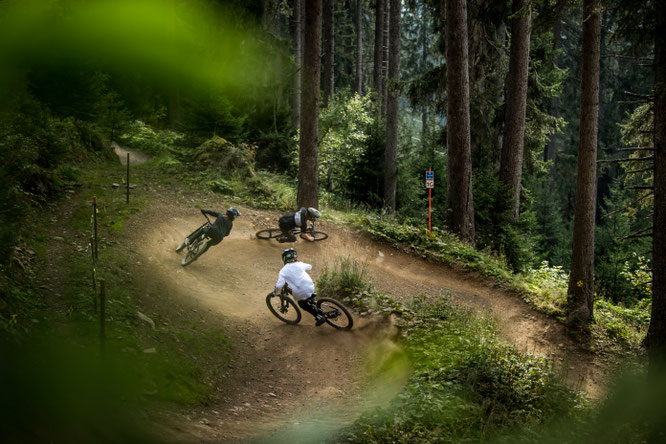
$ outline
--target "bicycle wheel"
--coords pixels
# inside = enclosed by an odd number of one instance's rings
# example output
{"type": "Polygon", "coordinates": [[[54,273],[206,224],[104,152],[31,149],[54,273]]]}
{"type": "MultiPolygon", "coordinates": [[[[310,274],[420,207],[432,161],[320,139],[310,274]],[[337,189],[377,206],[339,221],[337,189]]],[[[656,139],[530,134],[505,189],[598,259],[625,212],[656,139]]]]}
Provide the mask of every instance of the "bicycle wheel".
{"type": "Polygon", "coordinates": [[[352,328],[353,324],[353,318],[345,306],[338,301],[332,298],[322,297],[317,300],[317,306],[323,313],[326,322],[335,328],[348,330],[352,328]]]}
{"type": "Polygon", "coordinates": [[[266,298],[266,303],[270,311],[279,319],[288,324],[294,325],[300,322],[302,316],[301,312],[296,303],[291,297],[287,296],[281,297],[272,293],[269,293],[266,298]]]}
{"type": "Polygon", "coordinates": [[[313,235],[314,239],[315,242],[324,240],[328,238],[328,234],[322,231],[314,231],[310,233],[313,235]]]}
{"type": "Polygon", "coordinates": [[[256,237],[260,239],[271,239],[280,236],[281,232],[282,231],[278,228],[269,228],[271,229],[267,229],[261,230],[256,233],[256,237]]]}
{"type": "Polygon", "coordinates": [[[202,253],[205,246],[206,241],[202,240],[197,240],[188,250],[184,258],[182,259],[181,264],[183,266],[187,266],[198,258],[202,253]]]}

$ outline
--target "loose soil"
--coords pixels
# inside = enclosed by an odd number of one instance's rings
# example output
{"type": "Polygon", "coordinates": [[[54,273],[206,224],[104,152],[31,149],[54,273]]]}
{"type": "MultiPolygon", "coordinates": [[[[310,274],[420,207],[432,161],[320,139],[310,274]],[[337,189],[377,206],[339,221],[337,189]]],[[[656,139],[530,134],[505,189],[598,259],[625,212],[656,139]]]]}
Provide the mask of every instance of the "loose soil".
{"type": "MultiPolygon", "coordinates": [[[[193,410],[176,419],[173,432],[185,441],[194,437],[200,440],[294,442],[295,435],[301,443],[305,437],[327,436],[334,429],[352,422],[366,408],[387,403],[400,389],[406,378],[406,371],[398,371],[381,382],[382,390],[373,390],[366,365],[368,356],[388,357],[398,348],[393,341],[397,330],[385,319],[379,316],[357,317],[353,331],[338,331],[328,326],[315,327],[312,318],[306,313],[298,326],[284,325],[267,310],[265,297],[272,289],[281,266],[281,251],[289,245],[255,238],[256,231],[276,224],[279,214],[239,207],[243,215],[235,221],[231,235],[186,268],[180,265],[181,256],[174,249],[203,219],[196,208],[187,208],[161,199],[139,215],[133,228],[133,244],[140,261],[143,285],[159,286],[168,301],[186,300],[198,304],[203,312],[218,319],[234,339],[239,355],[235,365],[219,382],[225,392],[213,405],[193,410]]],[[[338,256],[351,257],[367,263],[369,277],[380,290],[399,300],[407,300],[418,294],[447,297],[454,303],[496,320],[502,339],[524,351],[547,357],[563,370],[570,385],[587,391],[591,397],[598,397],[603,383],[602,365],[593,354],[580,348],[568,336],[560,323],[535,311],[519,297],[494,288],[479,276],[455,271],[445,266],[431,263],[371,240],[357,232],[322,222],[318,228],[329,233],[329,240],[314,243],[298,240],[294,245],[302,260],[313,265],[312,276],[316,280],[326,265],[332,266],[338,256]]]]}
{"type": "MultiPolygon", "coordinates": [[[[273,240],[258,240],[255,235],[258,230],[275,226],[280,213],[239,207],[243,215],[235,220],[231,234],[188,267],[181,267],[182,254],[175,253],[175,247],[204,220],[196,206],[222,211],[228,205],[217,195],[207,193],[194,196],[182,192],[179,187],[152,183],[140,175],[133,195],[151,202],[150,207],[134,216],[125,227],[129,236],[115,248],[126,248],[134,265],[132,273],[143,293],[157,296],[140,298],[140,305],[145,312],[161,311],[206,323],[216,322],[233,341],[233,360],[197,364],[215,366],[214,394],[209,404],[159,414],[157,420],[167,441],[266,442],[313,442],[354,421],[367,408],[385,405],[399,392],[407,378],[408,370],[399,366],[392,372],[377,374],[382,362],[401,355],[395,341],[397,330],[388,319],[378,316],[356,316],[352,331],[338,331],[327,325],[316,327],[307,312],[298,326],[286,325],[271,315],[265,303],[265,297],[272,289],[281,266],[281,251],[290,245],[297,249],[300,259],[313,265],[311,275],[316,281],[326,265],[333,266],[338,257],[351,257],[367,264],[369,277],[379,289],[395,299],[406,301],[422,293],[428,296],[449,298],[453,303],[496,320],[502,340],[521,350],[546,357],[562,369],[570,386],[584,390],[593,398],[601,397],[604,380],[604,364],[599,357],[587,351],[570,339],[559,322],[535,311],[519,297],[496,288],[485,278],[432,263],[373,240],[348,228],[325,223],[318,224],[318,228],[330,234],[329,240],[313,243],[299,240],[294,244],[280,244],[273,240]]],[[[119,159],[127,158],[122,150],[119,159]]]]}

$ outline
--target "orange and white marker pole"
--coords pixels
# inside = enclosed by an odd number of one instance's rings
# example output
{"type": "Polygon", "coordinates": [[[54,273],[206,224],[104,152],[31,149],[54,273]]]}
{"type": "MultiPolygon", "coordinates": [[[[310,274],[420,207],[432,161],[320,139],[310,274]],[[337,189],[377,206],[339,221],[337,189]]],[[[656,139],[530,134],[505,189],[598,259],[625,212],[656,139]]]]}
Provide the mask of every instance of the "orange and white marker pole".
{"type": "Polygon", "coordinates": [[[431,236],[431,206],[432,194],[432,190],[434,187],[434,173],[430,167],[429,169],[426,173],[426,188],[428,188],[429,192],[429,221],[428,225],[429,229],[429,239],[431,236]]]}

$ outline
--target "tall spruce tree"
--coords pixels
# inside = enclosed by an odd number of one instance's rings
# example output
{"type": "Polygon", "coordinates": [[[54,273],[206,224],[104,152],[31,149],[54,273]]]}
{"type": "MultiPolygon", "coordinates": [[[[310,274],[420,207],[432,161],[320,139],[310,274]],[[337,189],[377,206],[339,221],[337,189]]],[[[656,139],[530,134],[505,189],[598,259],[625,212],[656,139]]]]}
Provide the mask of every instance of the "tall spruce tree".
{"type": "Polygon", "coordinates": [[[472,175],[470,129],[470,113],[469,90],[467,20],[467,4],[465,0],[443,0],[445,4],[446,38],[447,141],[447,189],[446,222],[450,230],[468,242],[473,243],[475,239],[474,210],[472,194],[472,175]]]}
{"type": "Polygon", "coordinates": [[[304,6],[304,40],[301,107],[301,122],[297,202],[300,207],[318,207],[318,122],[319,116],[321,33],[322,15],[322,0],[307,0],[304,6]]]}
{"type": "Polygon", "coordinates": [[[651,365],[663,366],[666,361],[666,38],[663,31],[666,27],[666,9],[661,3],[656,3],[655,7],[654,48],[655,53],[654,70],[654,145],[655,153],[653,182],[654,190],[654,213],[653,218],[652,307],[651,320],[646,339],[651,365]]]}
{"type": "Polygon", "coordinates": [[[599,96],[600,33],[601,23],[601,0],[583,0],[583,28],[581,93],[578,161],[574,218],[573,244],[570,274],[567,293],[567,319],[569,324],[577,328],[584,327],[593,319],[594,284],[594,239],[596,196],[596,173],[599,96]]]}
{"type": "Polygon", "coordinates": [[[401,0],[390,0],[390,17],[389,28],[390,32],[389,43],[388,93],[387,98],[387,115],[386,146],[384,160],[384,207],[390,212],[394,212],[396,208],[397,170],[398,128],[400,64],[401,20],[401,0]]]}
{"type": "Polygon", "coordinates": [[[507,84],[504,133],[500,166],[500,179],[506,189],[513,212],[514,218],[518,218],[519,213],[524,144],[525,140],[525,122],[527,98],[529,53],[530,49],[531,15],[530,4],[529,0],[514,0],[512,8],[512,19],[509,70],[507,84]]]}

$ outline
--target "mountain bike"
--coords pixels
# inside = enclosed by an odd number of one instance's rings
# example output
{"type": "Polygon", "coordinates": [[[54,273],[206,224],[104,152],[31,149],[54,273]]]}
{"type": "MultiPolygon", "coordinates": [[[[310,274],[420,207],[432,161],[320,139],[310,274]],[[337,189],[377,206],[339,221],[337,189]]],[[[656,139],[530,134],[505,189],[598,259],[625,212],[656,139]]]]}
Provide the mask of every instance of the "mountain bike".
{"type": "Polygon", "coordinates": [[[212,224],[207,214],[203,214],[207,221],[187,236],[183,242],[176,248],[176,252],[180,252],[187,246],[187,252],[181,262],[181,266],[186,266],[198,259],[206,250],[207,242],[208,239],[205,233],[205,230],[212,225],[212,224]]]}
{"type": "MultiPolygon", "coordinates": [[[[304,232],[300,227],[294,228],[290,230],[291,234],[295,237],[300,234],[304,233],[308,234],[313,237],[314,241],[321,241],[327,239],[329,235],[326,232],[315,230],[315,225],[313,221],[304,232]]],[[[285,242],[285,240],[282,240],[282,231],[278,228],[269,228],[261,230],[256,233],[256,237],[259,239],[277,239],[281,242],[285,242]]]]}
{"type": "MultiPolygon", "coordinates": [[[[279,294],[269,293],[266,297],[266,302],[271,313],[284,322],[291,325],[298,324],[302,318],[302,313],[298,305],[291,295],[291,290],[286,284],[279,294]]],[[[317,298],[316,293],[313,296],[314,307],[324,318],[325,322],[337,329],[350,330],[353,326],[353,319],[348,309],[340,302],[332,298],[325,297],[317,298]]]]}

